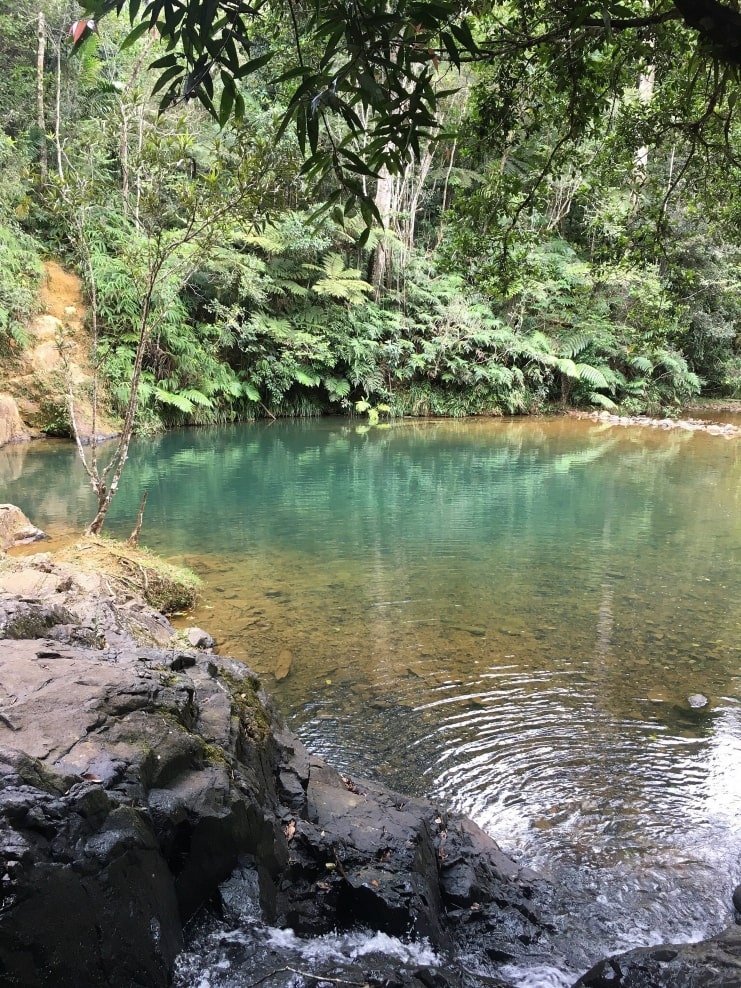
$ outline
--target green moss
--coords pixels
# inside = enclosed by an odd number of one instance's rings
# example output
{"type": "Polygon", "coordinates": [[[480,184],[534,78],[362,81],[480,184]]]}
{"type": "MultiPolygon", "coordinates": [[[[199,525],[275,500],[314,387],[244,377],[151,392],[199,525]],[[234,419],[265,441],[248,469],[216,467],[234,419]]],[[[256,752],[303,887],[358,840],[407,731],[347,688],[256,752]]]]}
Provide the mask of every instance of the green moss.
{"type": "Polygon", "coordinates": [[[255,679],[241,679],[224,670],[219,670],[219,676],[229,687],[234,710],[239,718],[240,725],[245,735],[257,741],[263,741],[271,734],[271,726],[269,717],[258,695],[259,682],[255,679]]]}

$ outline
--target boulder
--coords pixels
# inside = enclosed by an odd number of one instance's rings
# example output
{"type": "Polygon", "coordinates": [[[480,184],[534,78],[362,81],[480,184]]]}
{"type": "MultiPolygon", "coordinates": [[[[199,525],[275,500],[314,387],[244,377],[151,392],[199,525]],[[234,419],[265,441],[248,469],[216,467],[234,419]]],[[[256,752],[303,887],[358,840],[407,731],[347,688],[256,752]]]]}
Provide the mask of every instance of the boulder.
{"type": "Polygon", "coordinates": [[[13,546],[35,542],[47,538],[44,532],[34,526],[21,510],[17,506],[10,504],[0,504],[0,549],[6,549],[13,546]]]}
{"type": "Polygon", "coordinates": [[[15,399],[8,394],[0,394],[0,447],[8,443],[27,441],[30,436],[23,423],[15,399]]]}
{"type": "Polygon", "coordinates": [[[598,963],[575,983],[574,988],[658,988],[737,988],[741,981],[741,927],[733,926],[717,936],[695,944],[663,945],[637,949],[611,957],[598,963]]]}
{"type": "Polygon", "coordinates": [[[186,628],[183,632],[190,645],[194,648],[205,649],[211,648],[215,645],[215,641],[211,635],[203,629],[196,626],[186,628]]]}

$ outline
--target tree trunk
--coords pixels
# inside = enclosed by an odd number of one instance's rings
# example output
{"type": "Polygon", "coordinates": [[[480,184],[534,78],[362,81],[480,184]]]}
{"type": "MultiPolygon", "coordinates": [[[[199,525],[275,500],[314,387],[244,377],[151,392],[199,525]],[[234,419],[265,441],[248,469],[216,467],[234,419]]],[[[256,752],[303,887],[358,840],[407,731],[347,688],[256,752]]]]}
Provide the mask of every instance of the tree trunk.
{"type": "Polygon", "coordinates": [[[444,219],[445,213],[448,207],[448,199],[451,173],[453,168],[457,145],[457,138],[455,138],[450,152],[443,186],[439,228],[438,227],[437,246],[439,247],[442,241],[444,234],[444,219]]]}
{"type": "Polygon", "coordinates": [[[48,178],[48,157],[46,137],[46,127],[44,101],[44,65],[46,46],[46,25],[44,13],[40,11],[38,15],[37,77],[37,123],[40,134],[40,170],[42,179],[45,183],[48,178]]]}
{"type": "MultiPolygon", "coordinates": [[[[638,99],[641,104],[648,104],[652,99],[655,83],[655,66],[650,65],[645,73],[641,73],[638,84],[638,99]]],[[[649,150],[647,146],[641,146],[636,151],[634,159],[634,179],[637,190],[643,185],[647,178],[649,150]]]]}
{"type": "MultiPolygon", "coordinates": [[[[122,196],[126,213],[130,213],[130,145],[129,128],[133,116],[138,114],[138,151],[140,155],[143,138],[143,104],[140,100],[129,105],[128,101],[133,92],[143,65],[154,43],[154,37],[151,33],[149,38],[137,60],[132,70],[119,105],[121,117],[121,123],[119,147],[122,178],[122,196]]],[[[137,187],[137,204],[139,196],[139,192],[137,187]]]]}
{"type": "Polygon", "coordinates": [[[57,43],[56,74],[55,124],[54,132],[57,162],[57,170],[60,181],[64,181],[64,175],[63,160],[61,140],[61,64],[62,38],[59,37],[57,43]]]}
{"type": "Polygon", "coordinates": [[[419,200],[432,164],[436,145],[430,141],[420,161],[417,175],[412,177],[412,190],[410,195],[408,212],[409,216],[405,239],[407,249],[412,250],[414,246],[416,221],[416,216],[419,205],[419,200]]]}
{"type": "Polygon", "coordinates": [[[145,352],[150,333],[150,314],[154,290],[158,280],[161,267],[161,261],[150,273],[147,287],[142,303],[137,348],[130,386],[131,390],[121,433],[111,464],[116,464],[110,485],[101,484],[96,492],[98,496],[98,509],[95,517],[86,530],[86,534],[99,534],[102,529],[113,498],[117,491],[121,475],[128,457],[128,453],[134,430],[135,420],[139,397],[138,392],[142,371],[145,352]]]}
{"type": "Polygon", "coordinates": [[[144,512],[149,491],[145,490],[142,496],[135,526],[128,540],[128,544],[134,547],[138,546],[138,541],[143,521],[144,512]]]}
{"type": "Polygon", "coordinates": [[[121,117],[120,146],[120,161],[122,177],[122,195],[124,210],[128,215],[129,209],[129,194],[130,190],[129,173],[129,145],[128,128],[129,124],[128,109],[124,101],[120,103],[121,117]]]}
{"type": "MultiPolygon", "coordinates": [[[[376,192],[374,200],[385,229],[391,216],[391,208],[393,192],[393,179],[385,164],[380,170],[376,192]]],[[[382,238],[377,245],[374,252],[371,274],[371,281],[376,291],[376,297],[378,298],[385,284],[390,262],[388,247],[382,238]]]]}

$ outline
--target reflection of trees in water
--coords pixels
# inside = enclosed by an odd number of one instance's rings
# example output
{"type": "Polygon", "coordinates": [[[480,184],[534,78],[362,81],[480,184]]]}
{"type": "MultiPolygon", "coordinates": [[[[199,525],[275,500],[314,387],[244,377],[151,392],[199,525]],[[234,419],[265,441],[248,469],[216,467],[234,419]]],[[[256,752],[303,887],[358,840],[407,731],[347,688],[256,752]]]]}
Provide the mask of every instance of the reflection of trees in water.
{"type": "MultiPolygon", "coordinates": [[[[371,430],[343,421],[262,424],[170,433],[133,446],[127,482],[111,517],[128,532],[143,488],[150,490],[143,541],[168,554],[211,554],[224,560],[251,557],[273,572],[281,554],[288,559],[285,582],[296,581],[291,569],[300,558],[308,587],[325,585],[325,575],[340,568],[349,604],[362,628],[379,597],[392,596],[381,587],[403,587],[405,596],[425,599],[411,614],[374,614],[375,623],[393,623],[400,642],[431,638],[440,625],[451,646],[465,648],[467,628],[477,627],[493,639],[505,628],[522,635],[534,662],[547,646],[579,656],[594,654],[595,640],[604,660],[626,650],[675,662],[691,637],[718,639],[729,633],[734,614],[727,605],[739,583],[724,544],[739,538],[738,486],[734,480],[735,462],[722,440],[702,442],[684,432],[610,429],[568,419],[403,423],[371,430]]],[[[91,500],[71,447],[53,446],[47,454],[24,452],[23,507],[42,526],[48,518],[87,521],[91,500]]]]}
{"type": "Polygon", "coordinates": [[[58,440],[43,440],[3,447],[0,451],[0,500],[18,504],[38,527],[51,532],[66,532],[82,528],[87,521],[95,502],[87,480],[82,471],[73,444],[58,440]]]}

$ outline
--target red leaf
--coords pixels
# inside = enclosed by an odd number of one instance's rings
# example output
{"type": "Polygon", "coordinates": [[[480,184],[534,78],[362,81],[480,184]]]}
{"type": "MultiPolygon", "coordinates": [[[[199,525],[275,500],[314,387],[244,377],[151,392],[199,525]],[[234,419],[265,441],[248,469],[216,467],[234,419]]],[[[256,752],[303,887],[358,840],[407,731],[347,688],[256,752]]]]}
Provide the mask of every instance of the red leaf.
{"type": "Polygon", "coordinates": [[[68,34],[72,37],[75,44],[77,44],[85,35],[87,31],[97,32],[97,28],[94,20],[78,20],[73,23],[69,29],[68,34]]]}

